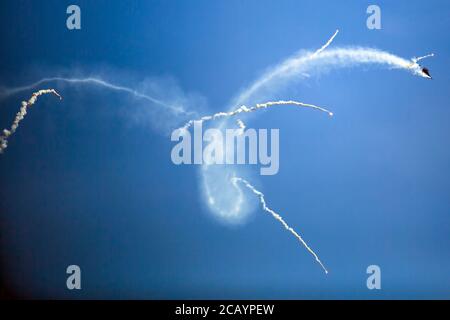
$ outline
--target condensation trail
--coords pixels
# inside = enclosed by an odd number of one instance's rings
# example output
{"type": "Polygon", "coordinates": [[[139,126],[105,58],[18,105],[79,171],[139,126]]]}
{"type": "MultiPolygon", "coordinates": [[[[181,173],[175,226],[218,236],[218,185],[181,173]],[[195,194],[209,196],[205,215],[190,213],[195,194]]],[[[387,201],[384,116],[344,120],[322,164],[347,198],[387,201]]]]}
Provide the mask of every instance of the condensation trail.
{"type": "Polygon", "coordinates": [[[112,90],[124,92],[129,94],[137,98],[149,101],[162,107],[170,109],[173,113],[178,114],[183,114],[192,115],[196,113],[192,112],[185,111],[181,106],[175,106],[165,103],[165,102],[133,89],[128,87],[118,85],[111,83],[99,78],[90,77],[84,78],[76,78],[54,77],[50,77],[48,78],[44,78],[40,80],[29,85],[12,88],[3,88],[0,92],[0,96],[7,96],[15,94],[23,91],[30,90],[36,87],[45,83],[52,82],[64,82],[74,84],[92,84],[102,86],[112,90]]]}
{"type": "Polygon", "coordinates": [[[298,233],[291,227],[290,227],[280,215],[267,206],[264,194],[258,190],[246,180],[238,177],[232,177],[231,180],[235,188],[240,189],[237,182],[241,182],[243,184],[253,192],[259,199],[262,206],[263,210],[270,214],[283,225],[283,227],[296,237],[301,243],[311,254],[324,270],[327,275],[328,271],[317,255],[308,245],[298,233]]]}
{"type": "Polygon", "coordinates": [[[22,101],[21,107],[14,120],[12,124],[10,129],[4,129],[0,137],[0,153],[4,152],[8,145],[8,139],[11,135],[15,133],[18,127],[20,122],[23,120],[27,113],[27,108],[28,108],[35,104],[39,96],[52,93],[61,99],[63,98],[53,89],[43,89],[33,93],[28,101],[22,101]]]}
{"type": "MultiPolygon", "coordinates": [[[[244,105],[233,111],[227,112],[219,112],[209,116],[205,116],[199,119],[195,120],[191,120],[184,125],[181,129],[187,130],[196,122],[203,122],[217,119],[227,117],[232,117],[238,115],[242,113],[250,113],[260,109],[265,109],[273,106],[288,105],[292,105],[300,107],[310,108],[321,111],[326,113],[330,116],[334,116],[332,112],[324,108],[315,105],[309,104],[304,103],[291,100],[281,100],[279,101],[271,101],[264,103],[257,104],[252,107],[248,107],[244,105]]],[[[246,127],[241,120],[238,120],[238,125],[241,129],[246,127]]]]}

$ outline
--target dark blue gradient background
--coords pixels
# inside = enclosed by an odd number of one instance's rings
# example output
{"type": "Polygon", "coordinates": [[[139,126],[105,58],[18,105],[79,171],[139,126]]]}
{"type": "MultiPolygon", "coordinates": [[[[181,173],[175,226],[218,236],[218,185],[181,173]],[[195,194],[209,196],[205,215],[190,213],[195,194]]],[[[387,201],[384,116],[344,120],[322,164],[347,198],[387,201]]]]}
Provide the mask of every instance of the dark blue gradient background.
{"type": "MultiPolygon", "coordinates": [[[[136,78],[172,76],[185,91],[204,94],[212,111],[222,110],[230,98],[269,67],[302,48],[319,48],[338,27],[341,32],[333,45],[360,45],[380,48],[404,57],[435,52],[438,56],[425,62],[435,79],[431,82],[403,72],[371,67],[337,70],[299,86],[299,100],[329,107],[337,114],[332,120],[319,113],[286,109],[265,112],[250,122],[253,127],[280,128],[280,174],[259,179],[254,183],[266,193],[268,204],[284,215],[287,221],[300,232],[331,270],[327,277],[313,259],[278,223],[258,209],[243,226],[228,226],[214,218],[203,203],[197,168],[190,166],[175,167],[170,160],[171,140],[146,126],[133,126],[117,112],[122,94],[98,88],[61,86],[65,99],[60,103],[52,97],[43,97],[30,112],[0,159],[1,272],[4,283],[18,296],[37,298],[436,298],[450,298],[450,110],[449,106],[450,62],[450,3],[446,1],[376,1],[382,10],[382,31],[371,31],[366,28],[366,1],[85,1],[0,1],[0,86],[24,85],[66,69],[95,71],[103,67],[134,74],[136,78]],[[82,31],[68,31],[65,26],[67,5],[77,3],[82,9],[82,31]],[[66,266],[77,263],[82,269],[82,291],[66,290],[66,266]],[[366,268],[375,263],[382,269],[382,291],[369,291],[366,287],[366,268]]],[[[8,127],[22,101],[30,92],[0,100],[0,127],[8,127]]],[[[123,78],[110,79],[127,86],[123,78]]]]}

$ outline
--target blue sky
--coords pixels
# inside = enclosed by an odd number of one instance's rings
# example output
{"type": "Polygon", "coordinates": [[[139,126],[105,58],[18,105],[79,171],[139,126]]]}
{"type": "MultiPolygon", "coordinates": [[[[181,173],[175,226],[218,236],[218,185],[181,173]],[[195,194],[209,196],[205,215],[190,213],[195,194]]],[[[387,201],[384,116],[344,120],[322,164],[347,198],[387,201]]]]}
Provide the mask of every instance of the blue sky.
{"type": "MultiPolygon", "coordinates": [[[[177,1],[75,1],[82,9],[82,30],[70,31],[65,28],[66,8],[72,1],[2,1],[1,18],[0,85],[9,87],[30,83],[47,76],[101,74],[113,82],[129,86],[140,85],[149,77],[159,84],[171,83],[170,89],[203,102],[202,111],[222,111],[235,95],[265,70],[300,50],[320,47],[338,27],[341,31],[332,46],[357,45],[380,48],[406,58],[435,51],[437,57],[425,61],[435,80],[427,81],[405,72],[377,67],[358,67],[336,70],[296,85],[292,98],[329,107],[336,115],[333,120],[313,112],[282,109],[264,112],[249,122],[254,128],[280,128],[280,172],[275,176],[258,178],[254,183],[265,193],[269,205],[284,216],[319,254],[331,273],[326,276],[306,251],[267,214],[257,209],[243,226],[230,226],[215,219],[202,200],[197,167],[173,165],[170,161],[171,141],[165,133],[154,129],[153,119],[136,123],[133,103],[121,94],[97,87],[57,85],[64,99],[61,103],[50,97],[42,98],[28,115],[0,160],[1,268],[10,286],[27,297],[90,298],[449,298],[450,286],[449,150],[446,145],[450,133],[449,88],[449,3],[445,1],[376,1],[382,11],[382,31],[366,29],[366,1],[177,1]],[[82,291],[65,289],[67,265],[78,264],[82,271],[82,291]],[[382,269],[382,291],[366,290],[366,268],[375,263],[382,269]]],[[[8,126],[26,93],[0,100],[0,126],[8,126]]]]}

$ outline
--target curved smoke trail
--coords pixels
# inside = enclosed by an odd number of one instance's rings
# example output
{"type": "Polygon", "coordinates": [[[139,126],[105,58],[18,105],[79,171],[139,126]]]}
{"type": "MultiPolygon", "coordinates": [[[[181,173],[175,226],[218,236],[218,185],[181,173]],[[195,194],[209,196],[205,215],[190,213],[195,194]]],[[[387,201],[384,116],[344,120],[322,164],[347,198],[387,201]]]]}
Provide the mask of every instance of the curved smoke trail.
{"type": "MultiPolygon", "coordinates": [[[[310,72],[315,71],[319,72],[325,68],[334,67],[338,68],[362,64],[378,64],[409,71],[416,75],[425,77],[420,66],[417,62],[434,55],[432,54],[408,60],[380,50],[368,48],[338,48],[331,50],[326,50],[337,35],[337,30],[332,37],[319,49],[313,52],[301,52],[283,62],[267,72],[234,99],[229,112],[222,112],[201,118],[200,121],[205,121],[224,118],[219,125],[220,129],[226,126],[226,118],[243,113],[247,113],[272,106],[289,104],[304,107],[308,107],[332,114],[327,110],[317,106],[294,101],[276,101],[263,104],[256,104],[253,108],[244,106],[257,99],[261,100],[261,94],[265,91],[278,87],[293,77],[308,76],[310,72]],[[237,109],[233,108],[242,105],[237,109]]],[[[256,189],[246,180],[236,177],[236,169],[212,170],[209,165],[205,164],[201,168],[201,175],[204,189],[210,208],[221,216],[227,219],[235,219],[244,215],[245,198],[241,189],[237,186],[237,182],[241,182],[259,198],[264,210],[268,212],[298,239],[315,258],[325,271],[328,272],[318,257],[295,230],[290,227],[281,216],[266,206],[264,194],[256,189]],[[231,185],[235,188],[226,188],[231,185]]],[[[73,78],[53,77],[42,79],[30,85],[0,91],[0,98],[34,88],[44,83],[56,81],[80,84],[90,84],[99,85],[109,89],[124,92],[132,95],[137,98],[146,100],[172,111],[176,115],[181,113],[188,115],[194,113],[186,111],[184,108],[171,105],[128,87],[113,84],[98,78],[73,78]]],[[[35,92],[29,102],[24,102],[10,130],[4,130],[0,140],[0,152],[7,147],[7,138],[16,130],[19,123],[26,114],[26,109],[35,102],[38,96],[45,93],[52,93],[59,95],[52,89],[35,92]]],[[[245,128],[245,124],[238,118],[237,123],[242,132],[245,128]]],[[[194,121],[189,121],[185,126],[186,130],[194,121]]]]}
{"type": "Polygon", "coordinates": [[[5,128],[0,136],[0,153],[4,152],[8,145],[8,138],[15,133],[18,127],[20,122],[23,120],[27,113],[27,109],[36,103],[39,96],[46,94],[54,94],[62,100],[62,97],[53,89],[44,89],[33,93],[28,101],[22,101],[21,107],[14,120],[9,130],[5,128]]]}
{"type": "MultiPolygon", "coordinates": [[[[252,107],[248,107],[244,105],[233,111],[227,112],[220,112],[209,116],[205,116],[199,119],[195,120],[191,120],[186,123],[180,130],[187,130],[196,122],[202,123],[206,121],[216,120],[221,118],[232,117],[244,113],[249,113],[254,112],[261,109],[266,109],[273,106],[291,105],[299,107],[309,108],[321,111],[326,113],[330,116],[333,116],[333,113],[325,108],[314,105],[291,100],[286,101],[284,100],[277,101],[271,101],[264,103],[259,103],[252,107]]],[[[238,118],[237,122],[239,129],[245,129],[245,124],[238,118]]]]}
{"type": "MultiPolygon", "coordinates": [[[[417,76],[425,77],[417,61],[434,56],[432,54],[415,59],[408,60],[387,52],[375,49],[358,47],[327,49],[337,35],[337,30],[334,35],[319,49],[314,52],[300,52],[276,66],[264,74],[238,95],[232,102],[229,112],[219,113],[226,115],[233,114],[235,106],[248,104],[257,99],[261,100],[261,96],[265,91],[278,87],[294,77],[307,76],[313,71],[319,72],[326,68],[339,68],[365,64],[379,64],[395,69],[406,70],[417,76]]],[[[292,233],[297,237],[322,266],[326,270],[316,255],[293,229],[287,225],[281,217],[266,206],[263,193],[255,189],[252,185],[242,178],[236,178],[236,168],[223,170],[204,163],[200,170],[203,189],[210,209],[220,217],[232,222],[247,214],[244,207],[246,202],[243,194],[240,190],[236,190],[236,181],[241,181],[259,198],[264,210],[270,213],[278,220],[292,233]]],[[[219,125],[220,129],[227,126],[226,117],[219,125]]],[[[238,126],[242,129],[246,126],[238,121],[238,126]]]]}
{"type": "Polygon", "coordinates": [[[240,189],[237,183],[238,182],[242,183],[256,195],[259,199],[262,206],[262,209],[270,214],[283,225],[283,227],[296,237],[301,243],[311,254],[324,270],[327,275],[328,271],[317,255],[297,232],[293,228],[289,226],[281,216],[270,208],[267,205],[264,194],[256,189],[255,187],[246,180],[238,177],[232,177],[231,181],[234,187],[240,189]]]}
{"type": "MultiPolygon", "coordinates": [[[[336,32],[325,45],[315,52],[300,52],[292,57],[287,59],[264,74],[243,91],[234,99],[228,113],[235,111],[235,106],[250,104],[251,101],[260,100],[265,90],[268,90],[274,87],[278,88],[282,84],[295,77],[301,76],[308,72],[315,71],[319,72],[324,69],[333,67],[338,68],[347,67],[364,64],[374,64],[383,65],[395,69],[399,69],[408,71],[418,76],[423,76],[416,61],[405,59],[385,51],[369,48],[362,48],[356,47],[327,49],[338,32],[336,32]]],[[[201,167],[201,177],[203,181],[203,187],[211,210],[224,217],[231,216],[235,217],[237,213],[230,215],[226,214],[228,209],[218,207],[217,203],[223,203],[241,201],[235,198],[236,194],[226,201],[217,201],[218,199],[230,196],[222,192],[213,192],[214,184],[219,183],[227,184],[233,172],[228,172],[225,176],[216,171],[213,177],[209,178],[210,166],[206,164],[201,167]]],[[[217,125],[222,128],[227,125],[226,119],[217,125]]],[[[419,58],[422,59],[432,55],[419,58]]]]}
{"type": "Polygon", "coordinates": [[[39,80],[29,85],[11,88],[2,88],[0,91],[0,97],[5,97],[19,93],[24,91],[33,89],[43,84],[51,82],[63,82],[71,84],[88,84],[101,86],[111,90],[127,93],[139,99],[142,99],[160,106],[171,111],[176,115],[182,114],[187,115],[194,115],[197,113],[188,111],[178,105],[176,106],[166,103],[165,102],[126,86],[117,85],[102,79],[93,77],[79,78],[53,77],[47,77],[39,80]]]}
{"type": "Polygon", "coordinates": [[[401,69],[409,71],[418,76],[424,76],[421,71],[416,62],[422,59],[434,56],[433,54],[428,55],[415,60],[412,59],[408,60],[387,52],[372,48],[352,47],[346,48],[338,48],[332,49],[318,53],[300,53],[292,58],[288,59],[270,71],[265,74],[240,94],[233,103],[233,105],[239,105],[248,101],[251,97],[256,95],[267,86],[272,86],[283,80],[285,81],[295,76],[303,75],[314,70],[319,71],[327,67],[334,67],[339,68],[352,66],[362,64],[375,64],[384,65],[396,69],[401,69]]]}
{"type": "MultiPolygon", "coordinates": [[[[123,93],[159,108],[154,108],[148,109],[149,112],[159,112],[163,111],[167,112],[167,116],[161,116],[153,122],[159,129],[170,124],[168,117],[179,120],[176,124],[197,115],[197,112],[188,110],[186,106],[190,106],[197,97],[190,95],[186,95],[175,85],[170,83],[165,86],[163,91],[156,86],[156,94],[164,94],[167,92],[171,93],[169,100],[165,99],[158,99],[151,95],[126,86],[115,84],[98,77],[65,77],[58,76],[43,78],[31,84],[10,88],[4,87],[0,87],[0,99],[7,98],[16,94],[33,90],[37,87],[50,83],[66,83],[72,85],[77,85],[96,86],[123,93]]],[[[148,114],[145,108],[135,109],[130,111],[132,121],[145,120],[149,115],[153,118],[156,114],[148,114]]],[[[0,153],[7,147],[7,139],[17,129],[18,122],[9,130],[5,129],[0,137],[0,153]]],[[[23,105],[15,120],[21,121],[26,113],[26,107],[22,101],[23,105]]],[[[150,84],[153,91],[155,90],[154,84],[159,85],[154,81],[148,82],[144,80],[144,84],[150,84]]],[[[40,92],[48,93],[46,90],[33,93],[33,97],[40,92]]],[[[52,93],[57,93],[52,88],[52,93]]],[[[197,102],[203,103],[199,99],[197,102]]]]}

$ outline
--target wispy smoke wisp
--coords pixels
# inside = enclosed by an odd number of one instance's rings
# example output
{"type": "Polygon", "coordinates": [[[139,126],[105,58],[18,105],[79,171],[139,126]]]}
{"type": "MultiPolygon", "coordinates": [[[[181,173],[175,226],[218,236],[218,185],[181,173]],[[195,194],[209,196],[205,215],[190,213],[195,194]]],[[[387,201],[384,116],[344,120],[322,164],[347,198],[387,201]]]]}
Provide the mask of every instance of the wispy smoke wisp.
{"type": "Polygon", "coordinates": [[[129,87],[118,85],[115,84],[102,79],[93,77],[79,78],[53,77],[48,78],[44,78],[29,85],[12,88],[3,88],[0,92],[0,97],[5,97],[21,92],[35,88],[45,83],[52,82],[63,82],[73,84],[88,84],[101,86],[107,88],[111,90],[119,91],[127,93],[137,98],[145,100],[170,110],[176,115],[181,114],[192,115],[196,113],[190,112],[184,109],[182,106],[169,104],[161,100],[155,98],[147,94],[138,91],[129,87]]]}

